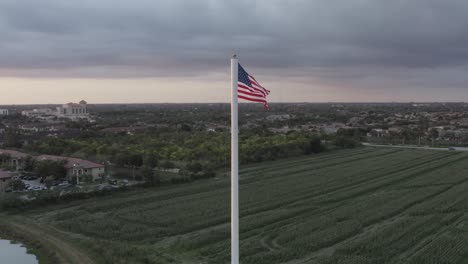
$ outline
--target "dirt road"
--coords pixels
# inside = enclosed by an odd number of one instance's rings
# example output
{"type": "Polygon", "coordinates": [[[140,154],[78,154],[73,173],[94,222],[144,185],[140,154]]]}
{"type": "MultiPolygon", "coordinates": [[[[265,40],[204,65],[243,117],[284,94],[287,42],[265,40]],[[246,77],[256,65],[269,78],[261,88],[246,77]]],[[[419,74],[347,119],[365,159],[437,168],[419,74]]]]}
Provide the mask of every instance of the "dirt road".
{"type": "MultiPolygon", "coordinates": [[[[6,226],[21,237],[25,237],[29,241],[33,241],[40,244],[40,251],[45,255],[50,257],[52,263],[69,264],[95,264],[96,262],[90,258],[88,254],[87,254],[67,240],[57,230],[37,224],[29,220],[21,219],[14,217],[10,217],[6,219],[2,219],[2,225],[6,226]]],[[[24,241],[27,245],[28,241],[24,241]]]]}

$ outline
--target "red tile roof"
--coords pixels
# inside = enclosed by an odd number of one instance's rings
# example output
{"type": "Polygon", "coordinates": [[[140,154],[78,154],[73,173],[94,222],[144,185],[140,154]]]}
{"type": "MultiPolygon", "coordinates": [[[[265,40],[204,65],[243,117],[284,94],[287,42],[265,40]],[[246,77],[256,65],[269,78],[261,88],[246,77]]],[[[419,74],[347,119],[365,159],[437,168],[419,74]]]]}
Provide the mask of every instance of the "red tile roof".
{"type": "Polygon", "coordinates": [[[86,160],[75,158],[66,157],[49,155],[41,155],[37,157],[37,160],[41,161],[42,160],[63,161],[65,160],[67,162],[65,165],[66,168],[69,169],[75,166],[79,166],[85,168],[83,169],[102,168],[104,167],[104,165],[96,163],[86,160]]]}
{"type": "Polygon", "coordinates": [[[12,178],[12,176],[10,172],[6,171],[0,170],[0,179],[7,179],[12,178]]]}
{"type": "Polygon", "coordinates": [[[10,150],[0,149],[0,155],[4,154],[9,155],[14,158],[18,158],[17,159],[21,158],[25,158],[30,155],[28,155],[24,153],[18,151],[12,150],[10,150]]]}
{"type": "MultiPolygon", "coordinates": [[[[75,166],[80,166],[86,169],[97,168],[102,168],[105,166],[104,165],[96,163],[86,160],[75,158],[58,156],[48,155],[41,155],[35,158],[38,160],[45,160],[62,161],[64,160],[68,162],[64,165],[67,169],[71,168],[75,166]]],[[[14,158],[18,159],[23,158],[30,156],[30,155],[18,151],[12,150],[10,150],[0,149],[0,155],[5,154],[9,155],[14,158]]]]}

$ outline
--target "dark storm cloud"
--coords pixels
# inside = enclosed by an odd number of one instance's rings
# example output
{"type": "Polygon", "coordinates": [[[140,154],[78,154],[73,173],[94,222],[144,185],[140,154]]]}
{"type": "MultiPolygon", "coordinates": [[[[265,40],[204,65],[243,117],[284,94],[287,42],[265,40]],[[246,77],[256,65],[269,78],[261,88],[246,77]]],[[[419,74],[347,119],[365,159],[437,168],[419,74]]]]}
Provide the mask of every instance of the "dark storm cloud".
{"type": "Polygon", "coordinates": [[[244,62],[257,69],[287,75],[294,73],[312,74],[331,82],[342,79],[376,79],[389,80],[396,76],[405,79],[421,78],[421,85],[436,78],[450,81],[455,79],[457,84],[467,84],[468,80],[455,74],[468,65],[468,2],[453,0],[394,0],[330,0],[324,1],[302,0],[283,1],[279,0],[235,1],[204,0],[192,1],[167,0],[149,1],[84,0],[76,1],[50,0],[0,0],[0,74],[36,76],[44,75],[90,77],[178,76],[226,70],[227,58],[233,50],[237,51],[244,62]]]}

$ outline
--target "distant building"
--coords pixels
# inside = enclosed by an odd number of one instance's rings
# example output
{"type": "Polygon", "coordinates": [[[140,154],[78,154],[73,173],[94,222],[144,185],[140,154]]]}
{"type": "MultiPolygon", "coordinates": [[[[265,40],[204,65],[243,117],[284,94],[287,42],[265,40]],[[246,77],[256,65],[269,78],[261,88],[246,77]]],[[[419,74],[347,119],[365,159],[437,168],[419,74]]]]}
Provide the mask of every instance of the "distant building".
{"type": "Polygon", "coordinates": [[[341,129],[346,129],[350,128],[350,127],[343,123],[332,123],[330,124],[320,124],[317,126],[320,131],[325,134],[335,134],[341,129]]]}
{"type": "Polygon", "coordinates": [[[101,129],[100,132],[103,133],[115,134],[124,133],[130,135],[132,135],[138,133],[144,133],[147,128],[145,127],[108,127],[110,128],[101,129]]]}
{"type": "Polygon", "coordinates": [[[1,115],[5,116],[9,115],[9,110],[7,109],[0,109],[0,117],[1,115]]]}
{"type": "Polygon", "coordinates": [[[57,107],[57,111],[56,115],[59,117],[63,117],[72,119],[87,118],[88,118],[89,114],[87,108],[87,102],[83,100],[78,103],[71,103],[65,104],[61,107],[57,107]]]}
{"type": "Polygon", "coordinates": [[[292,116],[288,114],[280,114],[276,115],[270,115],[266,117],[267,120],[272,121],[284,120],[288,120],[292,118],[292,116]]]}
{"type": "Polygon", "coordinates": [[[388,127],[388,132],[396,134],[399,134],[403,132],[404,128],[402,127],[390,127],[389,129],[388,127]]]}
{"type": "Polygon", "coordinates": [[[374,128],[376,129],[373,129],[368,133],[367,134],[368,137],[375,137],[380,138],[386,136],[388,134],[388,130],[378,128],[374,128]]]}
{"type": "Polygon", "coordinates": [[[13,177],[11,173],[6,171],[0,170],[0,193],[3,192],[5,192],[9,185],[13,177]]]}
{"type": "Polygon", "coordinates": [[[22,111],[22,115],[24,116],[38,118],[46,119],[49,117],[56,118],[54,117],[62,118],[66,118],[74,120],[81,119],[89,119],[89,113],[87,107],[87,102],[83,100],[78,103],[68,103],[56,108],[55,110],[47,108],[43,109],[35,109],[26,111],[22,111]]]}
{"type": "Polygon", "coordinates": [[[23,116],[32,117],[51,116],[55,115],[55,111],[51,109],[45,108],[43,109],[36,109],[24,111],[22,111],[22,114],[23,116]]]}

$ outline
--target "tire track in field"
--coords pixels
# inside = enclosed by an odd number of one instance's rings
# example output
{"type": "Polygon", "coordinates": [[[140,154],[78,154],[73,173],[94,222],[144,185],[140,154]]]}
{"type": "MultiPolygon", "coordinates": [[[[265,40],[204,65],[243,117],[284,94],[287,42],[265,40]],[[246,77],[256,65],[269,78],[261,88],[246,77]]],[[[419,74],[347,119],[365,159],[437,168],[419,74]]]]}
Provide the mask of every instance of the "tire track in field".
{"type": "Polygon", "coordinates": [[[433,243],[433,238],[438,236],[444,233],[449,229],[454,227],[450,225],[455,223],[457,224],[463,220],[461,219],[464,215],[463,213],[459,213],[459,215],[450,220],[448,223],[444,223],[440,229],[434,234],[429,235],[421,239],[413,246],[401,253],[397,256],[393,257],[390,263],[401,263],[402,260],[408,260],[412,258],[420,252],[422,252],[432,241],[433,243]]]}
{"type": "MultiPolygon", "coordinates": [[[[259,182],[271,184],[275,184],[274,180],[275,181],[283,181],[286,177],[287,179],[298,178],[296,179],[305,178],[310,178],[310,176],[319,172],[318,176],[323,176],[320,172],[325,172],[326,169],[329,168],[333,171],[341,170],[345,170],[348,168],[356,168],[355,163],[364,162],[369,159],[380,161],[390,155],[393,155],[399,151],[391,152],[381,153],[377,155],[362,156],[345,159],[331,162],[325,162],[324,164],[315,162],[308,164],[301,165],[301,167],[293,169],[286,167],[283,169],[278,169],[270,173],[266,176],[254,177],[248,178],[246,181],[245,186],[249,186],[249,184],[256,184],[259,182]]],[[[332,180],[338,181],[337,177],[332,177],[327,183],[334,181],[332,180]]],[[[374,168],[373,171],[377,171],[383,169],[380,167],[378,168],[374,168]]],[[[415,160],[422,158],[422,157],[411,158],[415,160]]],[[[364,172],[367,174],[371,173],[371,171],[364,172]]],[[[431,155],[427,156],[423,156],[426,158],[431,155]]]]}
{"type": "MultiPolygon", "coordinates": [[[[462,156],[457,159],[451,160],[445,163],[425,169],[421,171],[417,171],[408,175],[403,176],[391,181],[361,191],[351,195],[342,197],[339,199],[333,200],[335,199],[328,200],[327,203],[331,203],[338,202],[349,199],[354,197],[358,197],[381,189],[389,186],[397,184],[402,183],[409,180],[431,171],[440,169],[451,164],[456,163],[460,161],[468,158],[468,156],[462,156]]],[[[384,178],[391,176],[393,174],[403,172],[407,170],[413,169],[417,167],[420,167],[430,162],[444,160],[442,159],[451,158],[456,155],[461,156],[457,154],[453,156],[446,156],[442,158],[436,158],[426,162],[423,162],[415,166],[407,168],[396,170],[396,172],[388,173],[377,178],[372,179],[371,181],[380,182],[384,178]]],[[[364,183],[368,184],[370,182],[368,181],[358,184],[361,185],[364,183]]]]}
{"type": "MultiPolygon", "coordinates": [[[[387,217],[380,220],[363,226],[363,227],[359,233],[348,237],[327,247],[324,247],[313,252],[308,256],[304,258],[292,260],[283,264],[312,264],[319,257],[324,256],[328,256],[333,254],[339,246],[343,245],[353,240],[358,236],[365,236],[368,232],[373,230],[380,225],[385,222],[390,221],[398,217],[415,206],[422,204],[426,201],[434,198],[450,190],[458,185],[458,184],[454,184],[454,185],[444,188],[434,193],[414,201],[406,205],[399,210],[391,214],[387,217]]],[[[461,184],[468,182],[468,178],[458,183],[461,184]]],[[[458,160],[466,159],[466,156],[458,160]]]]}
{"type": "MultiPolygon", "coordinates": [[[[343,205],[343,202],[349,199],[353,198],[357,198],[374,192],[382,189],[387,188],[392,185],[407,181],[424,174],[430,171],[440,169],[446,166],[460,161],[464,159],[468,159],[468,156],[462,156],[457,159],[446,162],[447,163],[436,165],[438,166],[428,168],[421,171],[417,171],[413,173],[406,177],[401,177],[393,181],[381,184],[368,189],[366,189],[356,194],[346,196],[339,199],[328,201],[324,204],[335,204],[334,209],[343,205]]],[[[446,189],[454,186],[452,185],[447,185],[446,189]]],[[[449,158],[454,156],[447,156],[444,158],[449,158]]],[[[428,161],[422,164],[423,165],[427,163],[432,161],[428,161]]],[[[333,209],[325,211],[329,212],[333,209]]],[[[341,191],[346,192],[346,189],[341,191]]],[[[412,167],[407,170],[415,168],[412,167]]],[[[392,172],[388,174],[393,174],[392,172]]],[[[439,160],[441,159],[436,159],[439,160]]]]}
{"type": "MultiPolygon", "coordinates": [[[[300,196],[295,196],[294,198],[278,203],[271,205],[264,206],[262,209],[252,209],[253,213],[248,211],[244,213],[241,212],[241,217],[248,216],[260,211],[265,211],[277,209],[279,207],[289,206],[298,202],[303,202],[304,200],[308,200],[314,198],[328,195],[331,193],[339,191],[345,191],[350,188],[354,187],[358,185],[361,185],[370,181],[378,181],[380,178],[389,176],[396,173],[402,172],[406,170],[414,169],[416,167],[426,164],[435,160],[439,160],[452,157],[453,156],[445,156],[442,158],[438,157],[430,160],[419,163],[413,166],[413,165],[404,168],[400,168],[390,172],[386,173],[378,178],[374,178],[362,180],[351,184],[337,187],[325,190],[321,192],[313,193],[300,196]]],[[[387,184],[377,186],[380,188],[387,185],[387,184]]],[[[426,172],[425,169],[421,174],[426,172]]],[[[370,192],[367,189],[366,192],[370,192]]],[[[377,188],[373,188],[372,192],[373,190],[377,188]]]]}
{"type": "Polygon", "coordinates": [[[269,251],[271,252],[275,251],[275,248],[272,247],[270,241],[269,242],[270,238],[268,235],[263,236],[260,240],[260,244],[269,251]]]}
{"type": "Polygon", "coordinates": [[[271,161],[263,163],[260,163],[261,167],[259,168],[259,164],[251,165],[256,167],[246,169],[242,169],[239,173],[247,176],[250,174],[259,173],[257,172],[266,173],[272,171],[276,171],[276,169],[281,168],[279,169],[293,167],[303,164],[309,164],[312,162],[321,162],[335,159],[340,158],[352,156],[363,155],[375,152],[386,152],[389,150],[383,151],[372,150],[366,149],[360,149],[358,152],[357,150],[344,153],[325,154],[321,155],[313,156],[307,156],[304,158],[299,160],[295,159],[290,160],[283,160],[271,161]]]}
{"type": "MultiPolygon", "coordinates": [[[[217,182],[208,186],[191,186],[189,190],[177,190],[173,192],[167,194],[155,193],[153,194],[149,193],[145,197],[141,197],[141,193],[136,193],[129,195],[126,201],[114,201],[113,199],[109,199],[106,204],[101,204],[95,207],[86,209],[88,212],[92,213],[92,211],[99,211],[107,207],[111,206],[115,208],[124,208],[136,203],[144,203],[154,201],[156,198],[158,201],[171,200],[177,198],[189,197],[190,196],[202,192],[210,192],[217,189],[225,187],[228,188],[230,183],[227,178],[225,182],[217,182]]],[[[341,153],[339,155],[333,154],[334,157],[326,156],[327,160],[330,159],[334,159],[345,156],[347,156],[341,153]]],[[[307,157],[303,162],[308,162],[318,157],[307,157]]],[[[361,150],[359,155],[368,154],[372,152],[361,150]]],[[[243,180],[241,178],[239,183],[243,184],[243,180]]],[[[242,173],[240,175],[242,178],[242,173]]],[[[330,166],[337,165],[335,164],[330,166]]]]}
{"type": "MultiPolygon", "coordinates": [[[[192,192],[181,195],[173,198],[171,194],[161,200],[160,196],[158,200],[160,202],[168,200],[180,199],[184,199],[186,197],[190,197],[195,194],[199,195],[203,194],[212,196],[213,195],[217,195],[216,192],[220,190],[209,188],[210,189],[202,188],[207,191],[192,193],[192,192]]],[[[123,202],[118,203],[118,208],[122,208],[128,206],[129,204],[140,203],[145,203],[145,201],[154,201],[155,196],[149,196],[142,199],[138,199],[129,201],[122,203],[123,202]]],[[[360,157],[349,160],[345,162],[336,162],[322,166],[311,170],[316,170],[334,166],[338,164],[346,164],[360,160],[364,159],[369,158],[368,151],[364,157],[360,157]]],[[[393,154],[401,150],[393,150],[391,151],[386,151],[377,155],[371,157],[379,157],[393,154]]],[[[277,208],[277,206],[283,206],[283,203],[279,205],[277,204],[271,205],[267,208],[260,209],[262,211],[267,211],[273,208],[277,208]]],[[[213,225],[219,224],[223,223],[223,219],[217,219],[212,222],[213,225]]],[[[148,225],[149,223],[145,221],[132,220],[144,225],[148,225]]],[[[246,214],[241,214],[241,217],[247,216],[253,213],[248,213],[246,214]]],[[[166,205],[156,205],[156,208],[160,207],[164,207],[166,205]]],[[[305,169],[305,171],[309,171],[311,169],[305,169]]],[[[153,204],[151,209],[155,209],[153,204]]],[[[93,211],[97,210],[93,207],[93,211]]],[[[127,220],[123,216],[122,219],[127,220]]],[[[297,199],[303,199],[302,197],[297,199]]],[[[109,205],[105,205],[106,208],[109,205]]],[[[258,211],[254,213],[255,215],[258,211]]]]}
{"type": "MultiPolygon", "coordinates": [[[[392,181],[391,185],[406,181],[423,174],[429,171],[442,168],[453,163],[459,162],[461,160],[468,158],[466,155],[462,155],[462,156],[439,165],[413,173],[410,177],[406,177],[402,179],[398,179],[397,181],[392,181]]],[[[286,221],[286,225],[279,225],[281,228],[285,228],[287,233],[287,226],[295,225],[290,221],[295,218],[303,217],[305,216],[299,216],[295,216],[287,220],[283,220],[282,222],[286,221]]],[[[389,186],[389,184],[383,184],[378,186],[378,188],[374,188],[365,192],[363,192],[359,195],[354,197],[358,197],[382,188],[385,188],[389,186]]],[[[330,212],[339,207],[343,205],[342,203],[336,203],[340,201],[334,201],[335,205],[333,208],[329,208],[325,209],[322,213],[330,212]]],[[[280,223],[272,223],[268,228],[275,229],[280,223]]],[[[461,156],[458,154],[452,155],[444,156],[444,158],[452,158],[455,156],[461,156]]],[[[315,210],[308,214],[312,216],[318,212],[315,210]]],[[[406,169],[411,169],[415,167],[419,167],[421,164],[417,166],[412,166],[406,169]]],[[[427,161],[422,163],[422,165],[427,163],[432,161],[427,161]]],[[[431,197],[429,196],[423,199],[430,199],[431,197]]],[[[434,160],[441,160],[439,157],[434,160]]],[[[342,201],[349,199],[349,198],[342,199],[342,201]]],[[[454,186],[449,186],[446,188],[451,188],[454,186]]],[[[412,206],[417,204],[409,204],[412,206]]],[[[267,228],[264,225],[263,228],[267,228]]],[[[388,173],[391,174],[393,173],[388,173]]]]}
{"type": "MultiPolygon", "coordinates": [[[[288,200],[278,204],[278,203],[264,207],[260,209],[256,208],[253,212],[241,213],[241,218],[252,216],[256,214],[269,211],[279,209],[277,208],[287,206],[298,202],[302,202],[306,199],[314,198],[315,197],[339,190],[344,190],[347,188],[357,185],[356,183],[346,186],[342,186],[333,190],[329,191],[328,190],[325,194],[321,193],[311,194],[305,196],[297,197],[293,199],[288,200]]],[[[280,220],[276,220],[269,224],[262,224],[262,228],[273,228],[276,226],[280,226],[284,227],[286,223],[286,225],[293,224],[290,220],[297,218],[301,218],[307,215],[311,215],[312,216],[317,213],[317,210],[302,210],[300,214],[294,214],[290,216],[286,216],[280,220]]],[[[437,156],[427,160],[425,160],[416,164],[411,164],[404,168],[399,168],[394,171],[386,173],[383,177],[389,175],[406,170],[413,169],[418,166],[432,162],[435,160],[439,160],[439,161],[443,158],[447,158],[454,157],[451,155],[444,155],[441,157],[436,154],[434,155],[437,156]]],[[[245,236],[245,235],[255,229],[255,226],[248,229],[241,230],[241,232],[246,239],[252,236],[245,236]]],[[[190,232],[198,232],[211,228],[205,225],[201,228],[188,230],[190,232]]],[[[341,206],[341,204],[337,204],[333,207],[328,207],[322,211],[325,213],[332,210],[337,208],[341,206]]],[[[222,220],[217,222],[217,226],[224,225],[229,222],[229,218],[226,218],[224,223],[222,220]]],[[[375,178],[364,180],[367,181],[374,180],[375,178]]],[[[214,243],[219,241],[212,240],[214,241],[209,241],[214,243]]],[[[425,158],[431,157],[433,155],[429,155],[425,158]]],[[[323,209],[317,209],[320,211],[323,209]]],[[[362,184],[363,182],[357,183],[362,184]]],[[[258,234],[253,234],[254,236],[258,234]]]]}
{"type": "MultiPolygon", "coordinates": [[[[244,213],[240,216],[244,217],[248,216],[262,212],[265,212],[270,210],[270,208],[266,208],[264,207],[261,209],[255,209],[255,212],[251,213],[250,212],[246,213],[244,213]]],[[[227,218],[222,218],[220,219],[215,219],[214,218],[210,225],[222,224],[224,220],[229,221],[229,219],[227,218]]],[[[148,223],[147,221],[134,219],[131,221],[136,222],[145,225],[149,225],[153,223],[148,223]]],[[[283,206],[284,204],[285,203],[280,204],[276,203],[272,205],[269,206],[275,209],[279,206],[283,206]]],[[[148,209],[153,209],[158,208],[163,206],[165,205],[152,205],[152,207],[150,208],[145,208],[148,209]]],[[[295,199],[298,200],[303,200],[305,196],[301,196],[301,197],[295,199]]],[[[390,153],[382,153],[382,155],[386,155],[394,153],[393,151],[390,153]]],[[[125,220],[129,220],[131,219],[126,219],[126,217],[120,217],[125,220]]],[[[320,194],[316,193],[318,194],[313,194],[313,196],[320,195],[320,194]]],[[[343,186],[339,188],[345,188],[348,186],[343,186]]],[[[183,197],[179,197],[176,199],[183,199],[183,197]]],[[[310,192],[307,196],[306,197],[306,198],[310,196],[310,192]]],[[[196,194],[201,196],[201,193],[196,194]]],[[[206,191],[205,195],[208,193],[206,191]]],[[[192,230],[190,231],[194,231],[196,230],[192,230]]],[[[428,157],[427,155],[426,158],[428,157]]],[[[188,231],[190,230],[185,230],[188,231]]]]}
{"type": "MultiPolygon", "coordinates": [[[[346,190],[370,181],[374,181],[377,178],[367,179],[347,185],[325,191],[325,193],[317,193],[312,195],[308,194],[308,195],[294,198],[298,200],[284,206],[291,206],[296,203],[305,203],[308,199],[312,199],[317,197],[329,195],[330,193],[338,191],[342,192],[346,192],[346,190]]],[[[282,227],[289,225],[291,220],[295,218],[299,218],[304,217],[308,215],[312,216],[318,212],[325,213],[330,211],[342,205],[335,202],[336,206],[330,207],[329,202],[327,207],[322,209],[306,210],[307,213],[300,215],[291,215],[291,217],[282,219],[281,222],[276,222],[269,225],[278,225],[282,227]]],[[[413,169],[418,166],[431,162],[435,160],[439,160],[443,157],[444,158],[448,158],[449,156],[444,155],[441,157],[436,154],[434,158],[417,163],[413,164],[404,168],[400,168],[394,171],[389,172],[382,176],[382,177],[407,170],[413,169]]],[[[278,208],[276,207],[270,210],[275,210],[278,208]]],[[[426,156],[427,158],[434,155],[426,156]]],[[[262,227],[268,226],[267,224],[262,227]]],[[[266,210],[262,212],[270,211],[266,210]]]]}
{"type": "MultiPolygon", "coordinates": [[[[373,178],[344,186],[342,186],[328,190],[322,193],[309,194],[298,197],[277,203],[267,205],[260,208],[255,208],[250,211],[245,212],[241,212],[241,218],[252,216],[259,213],[275,210],[281,207],[289,206],[297,202],[303,202],[306,200],[337,191],[344,191],[349,188],[367,181],[372,181],[377,178],[373,178]]],[[[297,218],[304,217],[304,215],[313,215],[318,212],[315,210],[304,210],[303,212],[307,214],[294,214],[290,217],[283,218],[279,221],[274,222],[269,224],[263,225],[262,224],[263,228],[270,226],[284,225],[283,222],[290,223],[291,219],[297,218]]],[[[387,173],[381,177],[390,175],[399,172],[417,167],[424,164],[429,163],[435,160],[439,160],[439,162],[442,158],[438,156],[431,159],[422,161],[422,162],[416,164],[412,164],[404,168],[399,168],[394,171],[387,173]]],[[[340,204],[338,204],[332,208],[328,207],[326,209],[322,209],[326,212],[340,206],[340,204]]],[[[251,231],[251,229],[245,230],[245,229],[240,231],[243,233],[247,233],[251,231]]],[[[444,158],[449,158],[454,156],[449,155],[445,155],[441,157],[444,158]]],[[[218,222],[221,225],[226,223],[223,222],[218,222]]],[[[205,228],[205,227],[197,230],[199,231],[205,228]]],[[[226,221],[229,221],[229,218],[226,218],[226,221]]],[[[196,230],[190,230],[193,231],[198,231],[196,230]]]]}
{"type": "MultiPolygon", "coordinates": [[[[91,208],[86,208],[86,212],[87,211],[91,213],[94,211],[99,211],[112,205],[115,208],[122,208],[127,207],[133,204],[137,204],[149,202],[154,201],[156,198],[158,201],[171,200],[177,198],[189,197],[195,194],[202,192],[211,192],[215,189],[226,187],[227,189],[229,186],[229,182],[226,178],[226,182],[218,182],[214,184],[210,184],[209,186],[197,186],[189,187],[192,189],[188,190],[175,191],[174,193],[165,194],[155,193],[154,195],[150,194],[142,198],[137,193],[133,194],[125,201],[117,201],[109,200],[106,204],[91,208]]],[[[372,156],[374,157],[387,155],[400,151],[398,150],[393,150],[390,152],[385,152],[381,154],[372,156]]],[[[337,165],[337,163],[321,166],[317,168],[312,168],[315,170],[329,167],[337,165]]],[[[350,163],[362,159],[368,158],[369,156],[370,155],[356,159],[351,160],[344,163],[350,163]]],[[[244,185],[249,184],[248,180],[242,180],[242,173],[241,175],[240,184],[244,185]]],[[[335,159],[338,157],[347,156],[340,153],[340,155],[334,155],[335,157],[327,157],[327,159],[335,159]]],[[[372,152],[367,151],[363,151],[359,155],[364,155],[372,152]]],[[[268,179],[266,178],[258,177],[257,181],[268,179]]],[[[303,171],[311,170],[309,169],[301,170],[303,171]]],[[[273,178],[272,176],[267,178],[273,178]]]]}
{"type": "MultiPolygon", "coordinates": [[[[328,163],[324,165],[320,165],[316,167],[310,167],[302,168],[294,170],[286,170],[290,167],[284,167],[284,171],[286,171],[290,175],[310,171],[314,171],[331,167],[338,165],[348,164],[354,162],[367,159],[371,157],[380,157],[390,155],[404,150],[397,150],[395,151],[385,152],[380,154],[374,155],[364,155],[362,158],[360,154],[359,157],[346,160],[345,161],[341,160],[332,163],[328,163]]],[[[244,185],[275,178],[283,176],[282,170],[275,170],[275,173],[271,174],[266,177],[250,177],[243,180],[241,174],[240,184],[244,185]]]]}

